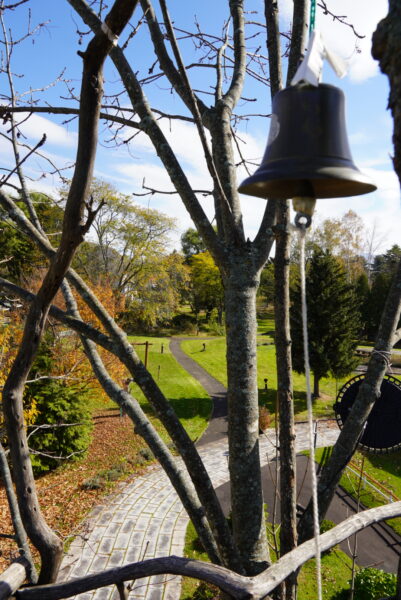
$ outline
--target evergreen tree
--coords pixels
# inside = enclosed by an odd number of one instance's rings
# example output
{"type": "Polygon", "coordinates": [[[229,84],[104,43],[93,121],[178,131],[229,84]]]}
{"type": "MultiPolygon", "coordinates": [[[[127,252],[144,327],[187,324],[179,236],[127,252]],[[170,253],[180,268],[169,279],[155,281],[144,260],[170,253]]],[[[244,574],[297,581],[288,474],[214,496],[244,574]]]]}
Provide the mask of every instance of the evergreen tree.
{"type": "Polygon", "coordinates": [[[375,340],[377,334],[381,316],[384,306],[391,284],[392,275],[387,272],[378,272],[374,277],[367,302],[367,338],[372,341],[375,340]]]}
{"type": "Polygon", "coordinates": [[[370,290],[365,302],[364,311],[362,315],[366,320],[366,334],[368,339],[372,341],[376,339],[381,316],[384,306],[398,263],[401,258],[401,249],[398,245],[394,245],[383,254],[375,256],[373,264],[371,278],[372,282],[370,290]]]}
{"type": "Polygon", "coordinates": [[[380,273],[389,277],[391,279],[396,270],[398,263],[401,258],[401,248],[396,244],[384,253],[385,254],[380,255],[376,255],[373,264],[373,272],[375,276],[380,273]]]}
{"type": "Polygon", "coordinates": [[[368,334],[369,322],[370,322],[369,303],[371,291],[370,290],[368,278],[366,272],[362,272],[359,276],[356,281],[354,290],[359,306],[361,321],[360,333],[360,337],[366,338],[368,334]]]}
{"type": "Polygon", "coordinates": [[[37,475],[60,466],[62,459],[73,460],[82,457],[88,448],[91,440],[92,423],[90,406],[91,392],[85,381],[73,381],[68,379],[46,378],[54,370],[56,358],[53,354],[55,341],[53,331],[49,329],[46,333],[30,372],[31,382],[26,385],[24,393],[24,405],[27,410],[34,408],[35,415],[31,428],[32,434],[29,439],[32,465],[37,475]]]}
{"type": "MultiPolygon", "coordinates": [[[[309,349],[311,369],[314,375],[314,396],[319,397],[319,381],[330,374],[335,377],[342,377],[347,375],[356,367],[357,360],[354,355],[357,344],[357,337],[360,325],[360,317],[357,300],[352,286],[348,284],[344,269],[338,260],[328,251],[323,251],[316,247],[307,270],[307,280],[306,284],[307,292],[309,349]]],[[[304,360],[302,332],[300,285],[298,283],[292,295],[291,323],[294,370],[300,373],[304,372],[304,360]]]]}

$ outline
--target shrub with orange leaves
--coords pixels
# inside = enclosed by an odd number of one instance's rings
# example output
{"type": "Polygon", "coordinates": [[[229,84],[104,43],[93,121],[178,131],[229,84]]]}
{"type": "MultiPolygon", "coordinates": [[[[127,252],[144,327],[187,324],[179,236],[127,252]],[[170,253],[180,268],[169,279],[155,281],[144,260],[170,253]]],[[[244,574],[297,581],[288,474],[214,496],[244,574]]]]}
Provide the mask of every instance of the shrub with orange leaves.
{"type": "MultiPolygon", "coordinates": [[[[71,383],[76,382],[84,383],[100,399],[107,400],[107,396],[93,373],[91,366],[83,351],[79,336],[58,323],[50,320],[54,334],[51,353],[53,368],[57,370],[48,375],[65,376],[71,383]]],[[[95,295],[110,315],[114,318],[124,309],[124,298],[121,294],[115,293],[106,279],[96,284],[88,283],[95,295]]],[[[128,377],[126,369],[115,355],[111,354],[99,346],[97,349],[111,377],[121,386],[128,377]]],[[[78,294],[74,294],[82,320],[104,332],[104,328],[99,320],[78,294]]],[[[65,303],[62,295],[59,291],[53,303],[65,311],[65,303]]],[[[30,285],[31,290],[35,292],[40,285],[39,281],[31,280],[30,285]]]]}
{"type": "MultiPolygon", "coordinates": [[[[81,343],[78,335],[50,319],[50,324],[52,332],[51,357],[51,372],[42,374],[54,377],[63,377],[72,384],[76,383],[85,384],[99,398],[106,400],[107,396],[101,387],[92,371],[90,364],[83,351],[81,343]]],[[[2,323],[0,321],[0,387],[3,386],[22,337],[23,325],[21,311],[13,311],[13,313],[8,312],[2,323]]],[[[115,293],[107,281],[91,286],[98,299],[113,318],[124,309],[124,297],[115,293]]],[[[101,348],[97,348],[111,377],[122,386],[127,378],[127,371],[118,358],[101,348]]],[[[100,330],[105,331],[100,322],[80,297],[76,297],[82,319],[100,330]]],[[[27,408],[26,417],[31,423],[36,416],[32,402],[27,408]]],[[[32,278],[29,283],[29,288],[35,293],[40,286],[40,280],[32,278]]],[[[65,310],[65,304],[60,291],[55,298],[55,304],[65,310]]]]}
{"type": "MultiPolygon", "coordinates": [[[[123,311],[125,303],[124,296],[114,291],[108,281],[105,280],[97,284],[90,284],[91,289],[112,318],[116,318],[119,313],[123,311]]],[[[122,387],[128,376],[127,371],[125,367],[116,356],[108,352],[99,346],[97,349],[104,363],[106,368],[113,380],[122,387]]],[[[104,333],[106,331],[99,320],[81,298],[80,296],[76,295],[76,299],[81,317],[85,322],[89,323],[104,333]]],[[[100,396],[106,399],[107,396],[96,379],[92,372],[89,362],[85,356],[84,362],[80,365],[80,369],[86,381],[90,382],[90,386],[96,389],[100,396]]],[[[78,356],[78,354],[73,352],[73,356],[78,356]]]]}

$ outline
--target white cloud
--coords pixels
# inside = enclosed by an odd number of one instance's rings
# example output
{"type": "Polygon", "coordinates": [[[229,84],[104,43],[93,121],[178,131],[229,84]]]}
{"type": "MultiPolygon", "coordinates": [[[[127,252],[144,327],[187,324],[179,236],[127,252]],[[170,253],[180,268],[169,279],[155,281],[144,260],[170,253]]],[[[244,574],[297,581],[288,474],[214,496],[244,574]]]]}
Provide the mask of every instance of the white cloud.
{"type": "Polygon", "coordinates": [[[359,131],[349,135],[348,137],[351,147],[358,144],[359,145],[364,145],[367,143],[372,141],[372,138],[365,132],[367,131],[359,131]]]}
{"type": "MultiPolygon", "coordinates": [[[[130,161],[118,159],[112,169],[107,172],[106,178],[114,180],[122,192],[129,194],[135,192],[142,192],[143,179],[146,187],[169,192],[174,190],[169,175],[156,155],[153,147],[146,136],[136,136],[132,151],[135,157],[143,157],[130,161]]],[[[212,182],[206,166],[203,150],[195,127],[191,124],[173,121],[171,125],[163,125],[164,132],[176,155],[192,188],[196,190],[212,190],[212,182]]],[[[177,242],[178,246],[179,235],[189,227],[194,226],[184,205],[178,194],[156,194],[150,196],[134,197],[136,202],[162,211],[176,218],[179,224],[179,231],[177,235],[177,242]]],[[[246,235],[253,238],[258,229],[266,204],[264,200],[243,196],[241,200],[246,235]]],[[[248,133],[241,133],[241,151],[246,158],[252,160],[256,165],[250,169],[254,171],[260,162],[264,152],[267,136],[267,131],[263,131],[258,139],[248,133]]],[[[214,208],[212,198],[199,193],[197,197],[211,222],[214,217],[214,208]]],[[[237,171],[238,182],[242,181],[248,174],[243,167],[239,167],[237,171]]],[[[240,163],[240,156],[236,152],[235,161],[240,163]]]]}
{"type": "Polygon", "coordinates": [[[377,251],[384,251],[394,244],[401,244],[401,236],[400,232],[401,216],[400,187],[397,176],[391,171],[369,168],[363,170],[378,187],[377,191],[366,195],[340,199],[318,200],[314,220],[323,220],[327,218],[339,218],[352,208],[363,220],[367,228],[371,230],[375,227],[382,235],[381,247],[377,251]]]}
{"type": "MultiPolygon", "coordinates": [[[[378,65],[371,55],[371,38],[377,24],[387,13],[388,4],[386,0],[377,0],[373,2],[366,2],[366,0],[334,0],[329,4],[329,8],[335,15],[346,16],[345,21],[353,25],[358,34],[366,37],[362,39],[357,39],[351,28],[336,21],[329,15],[324,15],[321,10],[317,9],[316,27],[320,29],[327,44],[331,49],[346,60],[349,66],[349,76],[352,81],[359,82],[378,75],[378,65]]],[[[280,7],[283,21],[288,25],[292,21],[293,0],[281,0],[280,7]]]]}
{"type": "MultiPolygon", "coordinates": [[[[44,133],[47,137],[47,144],[57,145],[70,148],[75,146],[77,142],[77,134],[54,122],[37,114],[32,114],[26,121],[21,124],[21,130],[24,135],[34,142],[38,142],[44,133]]],[[[22,113],[18,115],[18,121],[21,122],[28,116],[28,113],[22,113]]]]}
{"type": "MultiPolygon", "coordinates": [[[[170,122],[164,120],[159,122],[159,126],[167,139],[177,157],[180,162],[188,167],[192,170],[199,170],[199,166],[205,164],[204,154],[196,128],[193,124],[176,120],[170,122]]],[[[155,157],[155,150],[152,143],[147,135],[143,133],[139,133],[133,141],[131,146],[133,153],[139,157],[145,156],[147,161],[149,153],[155,157]]],[[[132,134],[132,131],[127,128],[126,132],[132,134]]]]}

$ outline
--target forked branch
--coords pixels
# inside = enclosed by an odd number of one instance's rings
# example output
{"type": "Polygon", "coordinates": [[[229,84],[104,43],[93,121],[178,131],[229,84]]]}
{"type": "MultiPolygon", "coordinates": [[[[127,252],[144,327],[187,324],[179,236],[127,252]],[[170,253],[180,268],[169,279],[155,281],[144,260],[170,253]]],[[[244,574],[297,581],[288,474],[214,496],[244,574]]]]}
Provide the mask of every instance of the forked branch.
{"type": "MultiPolygon", "coordinates": [[[[249,578],[238,574],[219,566],[176,556],[152,559],[127,565],[59,584],[21,589],[16,594],[17,600],[57,600],[95,589],[129,580],[160,574],[175,574],[200,579],[215,585],[232,597],[241,600],[258,600],[264,598],[292,573],[316,554],[314,540],[310,540],[283,557],[259,575],[249,578]]],[[[401,515],[401,501],[358,513],[320,536],[321,552],[327,551],[352,535],[373,524],[397,516],[401,515]]]]}

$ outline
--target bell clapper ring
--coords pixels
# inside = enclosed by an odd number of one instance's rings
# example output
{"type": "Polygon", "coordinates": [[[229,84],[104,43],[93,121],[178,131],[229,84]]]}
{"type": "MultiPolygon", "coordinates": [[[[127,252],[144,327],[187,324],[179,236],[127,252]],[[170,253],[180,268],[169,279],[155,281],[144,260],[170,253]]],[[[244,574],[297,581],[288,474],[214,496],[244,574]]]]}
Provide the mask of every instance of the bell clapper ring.
{"type": "Polygon", "coordinates": [[[307,230],[305,229],[309,228],[312,222],[312,217],[315,207],[316,203],[316,199],[311,193],[310,195],[298,196],[293,197],[292,200],[293,208],[296,213],[295,220],[295,225],[297,228],[307,230]]]}
{"type": "Polygon", "coordinates": [[[302,212],[297,212],[295,216],[295,226],[300,229],[305,229],[309,228],[312,222],[312,216],[302,212]]]}

